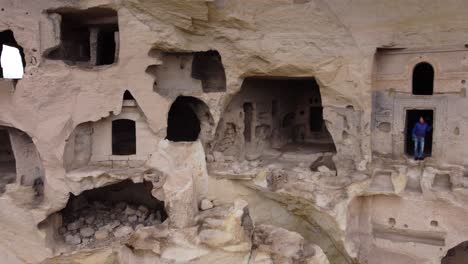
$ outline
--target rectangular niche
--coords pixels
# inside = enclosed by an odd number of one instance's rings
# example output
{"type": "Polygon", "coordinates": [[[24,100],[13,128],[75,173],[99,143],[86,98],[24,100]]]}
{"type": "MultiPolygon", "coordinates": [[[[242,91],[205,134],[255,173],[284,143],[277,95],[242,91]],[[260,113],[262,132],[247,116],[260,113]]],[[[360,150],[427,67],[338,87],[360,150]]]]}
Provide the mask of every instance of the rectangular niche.
{"type": "Polygon", "coordinates": [[[56,13],[61,16],[60,29],[60,45],[46,54],[47,59],[62,60],[70,65],[94,66],[105,65],[110,65],[117,62],[119,46],[119,32],[117,11],[107,8],[92,8],[85,10],[80,10],[68,8],[62,8],[49,13],[56,13]]]}
{"type": "Polygon", "coordinates": [[[405,187],[405,191],[407,192],[422,193],[421,180],[421,175],[419,174],[412,173],[407,175],[407,182],[405,187]]]}
{"type": "Polygon", "coordinates": [[[440,191],[444,191],[448,192],[452,190],[452,183],[450,177],[450,175],[446,173],[442,173],[444,174],[436,174],[434,178],[433,183],[432,185],[433,189],[440,191]]]}
{"type": "Polygon", "coordinates": [[[392,180],[392,172],[390,171],[379,171],[374,174],[369,190],[375,192],[394,192],[394,186],[392,180]]]}

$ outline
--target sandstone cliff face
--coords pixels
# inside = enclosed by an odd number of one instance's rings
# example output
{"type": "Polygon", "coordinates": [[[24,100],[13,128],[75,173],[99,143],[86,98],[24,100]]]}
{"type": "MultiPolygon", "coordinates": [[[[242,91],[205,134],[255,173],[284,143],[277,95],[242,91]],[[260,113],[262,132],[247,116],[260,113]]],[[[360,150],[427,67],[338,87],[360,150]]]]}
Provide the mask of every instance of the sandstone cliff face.
{"type": "Polygon", "coordinates": [[[0,255],[4,263],[377,263],[434,263],[463,262],[463,242],[468,240],[466,218],[466,132],[466,54],[464,40],[468,35],[465,1],[408,1],[234,0],[0,0],[0,44],[19,47],[26,66],[21,80],[0,79],[0,222],[0,255]],[[408,111],[432,111],[432,157],[418,163],[408,158],[408,111]],[[420,96],[411,93],[413,67],[420,62],[429,62],[434,69],[434,95],[420,96]],[[16,43],[7,38],[10,29],[16,43]]]}

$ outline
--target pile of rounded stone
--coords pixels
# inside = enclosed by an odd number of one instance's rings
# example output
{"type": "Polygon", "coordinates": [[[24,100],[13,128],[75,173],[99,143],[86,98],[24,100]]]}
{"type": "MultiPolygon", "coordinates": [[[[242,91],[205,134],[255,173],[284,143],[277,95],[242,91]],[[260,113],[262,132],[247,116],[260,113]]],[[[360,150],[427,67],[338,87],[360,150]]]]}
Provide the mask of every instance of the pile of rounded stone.
{"type": "Polygon", "coordinates": [[[91,247],[96,244],[103,243],[111,240],[126,237],[131,234],[135,230],[145,226],[157,225],[161,223],[162,216],[160,211],[149,209],[143,205],[137,206],[121,202],[116,204],[96,202],[95,202],[68,215],[64,216],[62,227],[59,228],[59,234],[63,236],[66,243],[70,245],[81,247],[91,247]]]}

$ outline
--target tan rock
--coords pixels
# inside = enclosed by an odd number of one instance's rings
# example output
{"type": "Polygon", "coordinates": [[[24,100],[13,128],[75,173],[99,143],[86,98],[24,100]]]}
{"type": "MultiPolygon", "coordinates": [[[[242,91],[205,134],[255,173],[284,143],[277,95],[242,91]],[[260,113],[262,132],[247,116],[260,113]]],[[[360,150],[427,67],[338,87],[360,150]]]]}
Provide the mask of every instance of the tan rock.
{"type": "Polygon", "coordinates": [[[65,236],[65,241],[67,244],[76,245],[77,245],[81,243],[81,237],[80,239],[79,235],[71,235],[69,234],[65,236]]]}
{"type": "Polygon", "coordinates": [[[285,229],[267,225],[257,225],[255,229],[253,236],[253,240],[255,245],[262,251],[268,252],[271,254],[277,255],[288,258],[297,259],[301,258],[303,250],[304,242],[304,238],[297,233],[289,231],[285,229]]]}
{"type": "Polygon", "coordinates": [[[158,238],[153,236],[153,233],[158,231],[157,230],[149,227],[147,228],[142,227],[136,229],[135,233],[133,233],[128,242],[128,244],[132,246],[134,249],[143,250],[147,250],[151,251],[156,254],[161,254],[161,246],[159,241],[158,238]]]}
{"type": "Polygon", "coordinates": [[[80,235],[83,237],[90,237],[94,235],[95,231],[94,229],[89,227],[84,227],[86,228],[81,228],[80,231],[80,235]]]}
{"type": "Polygon", "coordinates": [[[202,210],[206,210],[210,209],[214,207],[213,203],[210,200],[206,199],[202,199],[202,201],[200,203],[200,209],[202,210]]]}
{"type": "Polygon", "coordinates": [[[208,230],[203,230],[199,233],[199,237],[201,241],[201,242],[213,247],[219,247],[225,245],[225,244],[233,239],[233,236],[229,233],[218,230],[212,229],[206,229],[208,230]]]}
{"type": "MultiPolygon", "coordinates": [[[[332,263],[447,263],[463,257],[468,227],[467,219],[468,153],[466,101],[468,53],[464,44],[468,36],[468,5],[459,0],[433,1],[358,1],[262,0],[130,1],[94,0],[80,1],[23,0],[0,2],[0,41],[6,51],[18,45],[24,70],[20,80],[0,79],[0,220],[0,258],[9,263],[151,263],[160,262],[241,263],[247,253],[239,253],[249,243],[254,227],[253,221],[292,230],[303,237],[306,244],[314,242],[316,255],[300,259],[304,263],[326,263],[326,251],[332,263]],[[171,226],[161,248],[163,259],[153,253],[140,255],[127,248],[105,247],[84,252],[63,252],[60,238],[92,246],[92,238],[78,242],[74,234],[90,225],[105,226],[104,220],[83,217],[74,219],[61,210],[70,202],[72,209],[86,208],[85,192],[127,179],[137,182],[152,181],[152,195],[165,203],[167,219],[153,215],[152,223],[171,226]],[[171,141],[169,121],[176,98],[181,95],[195,99],[187,107],[195,117],[197,139],[193,141],[171,141]],[[408,156],[412,144],[409,132],[420,114],[428,117],[432,125],[431,155],[423,161],[412,161],[408,156]],[[130,155],[114,155],[113,121],[130,120],[135,126],[135,152],[130,155]],[[198,212],[202,197],[213,199],[214,209],[198,212]],[[198,233],[223,247],[209,248],[199,241],[198,233]],[[433,87],[432,95],[422,95],[412,90],[421,83],[423,88],[433,87]],[[251,207],[231,204],[239,197],[248,201],[251,207]],[[266,174],[270,165],[282,173],[266,174]],[[127,88],[134,98],[122,100],[127,88]],[[64,221],[71,221],[64,230],[64,221]]],[[[274,239],[274,243],[258,242],[264,252],[258,252],[258,261],[286,263],[299,256],[297,235],[263,227],[261,234],[274,239]]],[[[125,210],[136,198],[132,194],[109,198],[113,202],[124,200],[112,219],[127,222],[127,217],[144,215],[143,211],[125,210]]],[[[187,132],[191,124],[185,119],[192,114],[183,116],[181,132],[187,132]]],[[[119,227],[120,222],[105,227],[109,230],[119,227]]],[[[2,61],[2,71],[8,72],[8,66],[2,61]]]]}
{"type": "Polygon", "coordinates": [[[129,226],[121,226],[117,228],[116,228],[113,233],[116,238],[121,238],[129,235],[133,232],[133,228],[129,226]]]}
{"type": "Polygon", "coordinates": [[[95,232],[94,236],[96,240],[104,240],[108,238],[109,236],[109,231],[106,229],[103,228],[95,232]]]}

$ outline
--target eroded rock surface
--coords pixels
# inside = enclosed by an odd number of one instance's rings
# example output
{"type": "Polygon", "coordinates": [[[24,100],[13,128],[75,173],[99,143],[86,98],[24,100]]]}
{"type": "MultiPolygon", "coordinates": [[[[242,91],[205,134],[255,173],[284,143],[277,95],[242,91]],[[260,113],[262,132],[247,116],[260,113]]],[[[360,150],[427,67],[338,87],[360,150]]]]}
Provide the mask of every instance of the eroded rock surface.
{"type": "Polygon", "coordinates": [[[467,113],[468,52],[464,43],[468,36],[468,5],[458,0],[437,1],[247,0],[103,0],[72,1],[50,0],[0,0],[0,210],[0,258],[4,264],[43,263],[208,263],[413,264],[463,263],[466,259],[468,182],[467,113]],[[413,160],[412,127],[422,116],[432,128],[425,140],[425,160],[413,160]]]}

